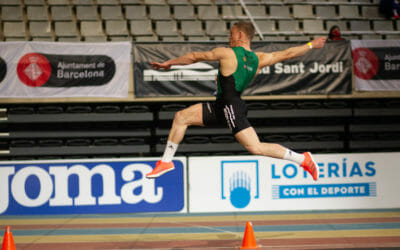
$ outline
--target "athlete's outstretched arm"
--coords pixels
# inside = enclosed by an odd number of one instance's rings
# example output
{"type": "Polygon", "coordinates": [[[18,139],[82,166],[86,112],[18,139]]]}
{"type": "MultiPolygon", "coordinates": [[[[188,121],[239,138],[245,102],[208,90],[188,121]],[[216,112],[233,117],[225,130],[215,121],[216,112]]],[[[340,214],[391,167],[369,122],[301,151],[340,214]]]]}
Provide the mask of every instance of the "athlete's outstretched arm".
{"type": "Polygon", "coordinates": [[[257,54],[259,58],[259,67],[260,69],[266,66],[269,66],[279,62],[297,57],[301,56],[305,54],[312,49],[317,48],[322,48],[325,44],[326,38],[324,37],[319,37],[308,43],[300,46],[292,47],[282,51],[275,51],[277,52],[268,53],[258,52],[257,54]]]}
{"type": "Polygon", "coordinates": [[[212,50],[204,52],[190,52],[182,56],[163,62],[151,62],[150,64],[152,68],[157,69],[163,69],[168,70],[173,65],[186,65],[191,64],[202,61],[216,61],[221,59],[225,56],[227,48],[216,48],[212,50]]]}

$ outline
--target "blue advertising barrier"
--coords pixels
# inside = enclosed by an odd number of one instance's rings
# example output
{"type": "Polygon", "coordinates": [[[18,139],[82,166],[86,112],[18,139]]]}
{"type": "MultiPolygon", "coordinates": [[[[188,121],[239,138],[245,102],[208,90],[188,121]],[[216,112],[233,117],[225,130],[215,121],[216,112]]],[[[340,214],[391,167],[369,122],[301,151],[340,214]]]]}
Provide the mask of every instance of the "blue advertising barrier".
{"type": "Polygon", "coordinates": [[[168,173],[156,179],[146,179],[145,174],[151,171],[155,166],[156,161],[145,159],[97,160],[10,162],[0,163],[0,214],[7,215],[40,214],[71,214],[94,213],[155,212],[186,212],[185,158],[174,160],[175,170],[168,173]]]}

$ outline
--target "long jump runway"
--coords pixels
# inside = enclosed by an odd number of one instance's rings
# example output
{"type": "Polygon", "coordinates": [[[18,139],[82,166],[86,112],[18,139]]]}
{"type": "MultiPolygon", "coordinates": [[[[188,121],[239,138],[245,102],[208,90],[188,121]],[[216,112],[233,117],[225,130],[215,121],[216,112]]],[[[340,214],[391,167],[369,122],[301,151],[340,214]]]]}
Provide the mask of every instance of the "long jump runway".
{"type": "MultiPolygon", "coordinates": [[[[152,214],[117,214],[57,216],[0,216],[0,226],[10,225],[17,250],[27,249],[38,250],[57,250],[70,249],[74,250],[109,249],[238,249],[242,243],[246,222],[251,220],[257,244],[263,249],[367,249],[392,248],[400,249],[400,209],[380,210],[358,210],[290,212],[225,213],[213,214],[170,214],[166,213],[152,214]]],[[[1,239],[5,230],[2,229],[1,239]]]]}

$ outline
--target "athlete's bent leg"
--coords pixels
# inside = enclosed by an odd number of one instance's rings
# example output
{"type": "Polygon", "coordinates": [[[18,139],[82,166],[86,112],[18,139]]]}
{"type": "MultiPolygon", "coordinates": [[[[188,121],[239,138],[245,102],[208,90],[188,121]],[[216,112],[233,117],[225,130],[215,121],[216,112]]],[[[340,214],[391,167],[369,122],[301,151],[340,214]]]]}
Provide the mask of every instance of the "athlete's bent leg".
{"type": "Polygon", "coordinates": [[[178,144],[183,140],[187,127],[192,125],[197,126],[204,126],[203,122],[202,111],[202,105],[203,104],[199,103],[191,106],[176,113],[173,122],[172,127],[169,134],[168,141],[170,141],[176,144],[178,144]]]}
{"type": "Polygon", "coordinates": [[[169,135],[168,140],[163,156],[161,160],[157,162],[156,166],[153,171],[146,175],[147,178],[155,178],[160,176],[174,169],[174,164],[172,163],[172,159],[174,156],[180,142],[183,140],[187,127],[193,125],[200,126],[204,126],[203,122],[202,111],[202,104],[198,103],[191,106],[182,110],[177,112],[174,117],[172,126],[169,135]]]}
{"type": "Polygon", "coordinates": [[[253,127],[249,127],[242,130],[235,134],[235,138],[251,153],[257,155],[261,155],[281,159],[290,160],[296,162],[312,175],[313,179],[316,180],[318,179],[318,166],[312,158],[311,154],[308,152],[301,154],[297,153],[278,144],[272,143],[268,143],[260,142],[258,136],[255,131],[253,127]]]}

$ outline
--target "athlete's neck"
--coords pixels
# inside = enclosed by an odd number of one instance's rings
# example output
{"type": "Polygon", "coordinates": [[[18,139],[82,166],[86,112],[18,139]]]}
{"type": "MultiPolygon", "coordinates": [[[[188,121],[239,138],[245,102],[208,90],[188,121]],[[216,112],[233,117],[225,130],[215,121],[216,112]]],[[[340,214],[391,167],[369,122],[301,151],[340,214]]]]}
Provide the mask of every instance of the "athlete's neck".
{"type": "Polygon", "coordinates": [[[238,44],[237,47],[241,47],[248,51],[251,51],[250,46],[250,44],[246,43],[241,43],[243,44],[238,44]]]}
{"type": "Polygon", "coordinates": [[[250,51],[251,51],[250,44],[251,43],[243,42],[239,42],[239,41],[235,44],[236,46],[234,47],[243,47],[245,50],[250,51]]]}

